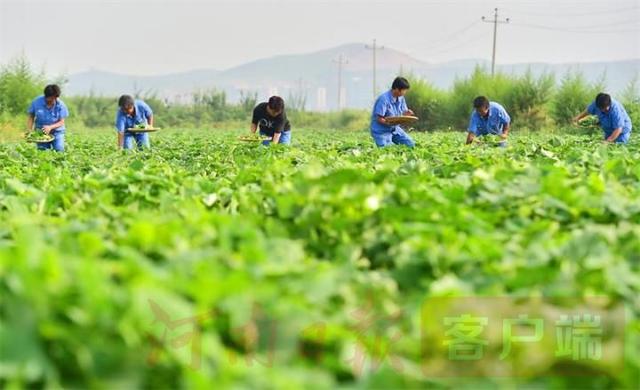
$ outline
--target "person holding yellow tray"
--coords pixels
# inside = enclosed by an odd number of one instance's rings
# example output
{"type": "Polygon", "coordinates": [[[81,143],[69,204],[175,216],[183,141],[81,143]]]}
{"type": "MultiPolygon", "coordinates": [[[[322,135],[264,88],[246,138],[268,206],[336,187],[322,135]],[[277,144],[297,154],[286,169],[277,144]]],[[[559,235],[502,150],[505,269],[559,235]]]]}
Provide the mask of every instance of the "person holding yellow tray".
{"type": "Polygon", "coordinates": [[[144,132],[134,132],[128,131],[128,129],[144,127],[153,127],[154,118],[152,109],[142,100],[135,100],[129,95],[123,95],[119,98],[118,105],[119,107],[116,114],[115,126],[118,134],[118,148],[125,149],[133,149],[134,141],[139,149],[151,147],[148,133],[144,132]]]}
{"type": "Polygon", "coordinates": [[[27,127],[29,132],[33,131],[34,125],[37,131],[41,131],[44,135],[54,137],[50,142],[38,142],[37,145],[38,150],[54,150],[59,152],[63,152],[65,147],[65,119],[69,116],[69,112],[63,101],[59,99],[61,92],[59,85],[52,84],[45,87],[43,95],[33,100],[27,112],[28,116],[27,127]]]}
{"type": "Polygon", "coordinates": [[[411,116],[415,114],[407,106],[404,96],[409,89],[410,85],[407,79],[402,77],[397,77],[393,82],[390,90],[379,96],[374,105],[371,117],[371,135],[378,147],[384,147],[390,145],[404,145],[412,148],[415,144],[412,138],[403,130],[401,126],[393,123],[387,122],[386,118],[390,117],[411,116]]]}

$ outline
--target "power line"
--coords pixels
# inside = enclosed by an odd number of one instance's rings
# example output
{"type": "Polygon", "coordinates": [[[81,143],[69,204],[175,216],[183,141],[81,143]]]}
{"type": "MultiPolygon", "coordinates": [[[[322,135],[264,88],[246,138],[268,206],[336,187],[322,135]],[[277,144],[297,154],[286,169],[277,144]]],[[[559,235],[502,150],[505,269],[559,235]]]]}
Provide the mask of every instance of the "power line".
{"type": "Polygon", "coordinates": [[[429,55],[446,53],[460,48],[465,47],[478,42],[486,38],[491,34],[485,33],[484,33],[473,38],[462,42],[456,45],[445,48],[432,52],[428,53],[431,54],[429,55]]]}
{"type": "Polygon", "coordinates": [[[446,45],[451,38],[457,38],[462,34],[466,32],[475,26],[481,23],[481,20],[476,20],[460,29],[441,37],[433,38],[429,37],[432,41],[438,41],[434,44],[426,46],[419,46],[421,49],[426,50],[430,49],[435,48],[444,44],[446,45]]]}
{"type": "MultiPolygon", "coordinates": [[[[640,24],[637,19],[629,19],[631,20],[626,20],[614,22],[603,24],[595,24],[578,26],[574,26],[563,24],[562,27],[550,26],[544,26],[551,28],[556,28],[561,29],[581,31],[582,30],[586,31],[603,30],[607,31],[616,28],[616,27],[629,25],[636,26],[640,26],[640,24]]],[[[517,24],[520,22],[516,21],[515,23],[517,24]]],[[[519,23],[522,24],[528,24],[526,23],[519,23]]]]}
{"type": "Polygon", "coordinates": [[[484,38],[475,33],[472,39],[465,38],[465,33],[481,23],[480,19],[473,22],[460,29],[438,38],[431,38],[437,43],[426,46],[422,46],[418,44],[413,46],[425,51],[430,55],[438,54],[448,52],[457,48],[466,46],[476,41],[480,38],[484,38]],[[452,44],[459,40],[463,40],[452,46],[452,44]]]}
{"type": "Polygon", "coordinates": [[[515,26],[544,30],[583,34],[615,34],[619,33],[640,32],[640,29],[604,29],[600,30],[572,29],[561,28],[559,27],[541,25],[525,23],[511,23],[515,26]]]}
{"type": "MultiPolygon", "coordinates": [[[[429,38],[437,43],[425,46],[419,45],[414,45],[422,50],[429,51],[429,55],[444,53],[448,52],[460,47],[464,47],[479,40],[477,35],[470,40],[466,39],[462,35],[477,26],[482,21],[476,20],[455,31],[441,37],[429,38]],[[450,46],[452,38],[459,39],[464,39],[464,41],[456,45],[450,46]]],[[[636,32],[633,30],[625,30],[621,31],[615,30],[611,31],[611,25],[621,26],[631,23],[636,24],[636,20],[626,21],[604,25],[590,26],[579,26],[567,28],[549,26],[535,25],[533,23],[531,28],[544,29],[551,29],[554,31],[563,31],[579,33],[581,29],[605,28],[607,33],[630,32],[636,32]]],[[[523,28],[525,23],[514,22],[510,20],[512,24],[517,24],[523,28]]],[[[622,8],[614,11],[622,12],[620,11],[637,8],[622,8]]],[[[509,11],[517,12],[514,9],[509,11]]],[[[530,13],[526,12],[527,16],[530,13]]],[[[545,14],[537,14],[540,15],[547,15],[545,14]]],[[[592,33],[598,33],[598,31],[592,33]]]]}
{"type": "Polygon", "coordinates": [[[505,24],[510,22],[509,17],[503,20],[499,20],[498,15],[498,8],[494,8],[494,15],[493,20],[487,20],[484,16],[480,19],[484,22],[493,23],[494,27],[493,32],[493,41],[492,60],[491,71],[492,77],[495,73],[496,47],[497,37],[497,24],[505,24]]]}
{"type": "Polygon", "coordinates": [[[640,26],[640,22],[636,18],[628,20],[620,21],[616,21],[604,24],[591,25],[587,26],[565,26],[569,29],[589,30],[598,29],[604,29],[608,30],[614,28],[618,26],[627,26],[625,25],[640,26]]]}
{"type": "Polygon", "coordinates": [[[568,17],[591,16],[596,16],[609,14],[613,14],[631,11],[640,11],[640,7],[636,6],[632,7],[622,8],[610,10],[595,10],[588,12],[583,12],[575,13],[571,12],[567,13],[561,12],[534,12],[523,10],[519,10],[510,8],[506,10],[513,14],[521,14],[524,16],[533,16],[556,17],[562,17],[560,18],[568,17]]]}
{"type": "Polygon", "coordinates": [[[377,97],[377,82],[376,78],[377,70],[377,51],[380,50],[384,50],[384,46],[377,46],[377,42],[374,38],[372,46],[366,45],[365,44],[365,49],[367,49],[372,50],[373,54],[373,89],[372,87],[373,92],[373,96],[374,102],[377,97]]]}

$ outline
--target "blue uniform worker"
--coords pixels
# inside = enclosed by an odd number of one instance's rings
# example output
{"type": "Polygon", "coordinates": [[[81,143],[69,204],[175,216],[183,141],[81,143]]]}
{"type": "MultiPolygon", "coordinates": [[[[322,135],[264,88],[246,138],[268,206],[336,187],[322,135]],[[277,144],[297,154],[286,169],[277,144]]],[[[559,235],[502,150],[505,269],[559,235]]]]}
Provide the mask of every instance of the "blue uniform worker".
{"type": "Polygon", "coordinates": [[[468,129],[467,144],[471,144],[476,137],[491,135],[501,136],[502,140],[498,145],[503,147],[506,146],[506,142],[510,129],[511,119],[504,107],[498,103],[494,102],[490,102],[487,98],[483,96],[476,97],[473,102],[474,110],[471,115],[468,129]]]}
{"type": "Polygon", "coordinates": [[[630,118],[623,105],[616,100],[611,98],[609,94],[601,93],[596,96],[595,101],[590,104],[584,112],[574,119],[576,122],[589,115],[597,115],[600,125],[604,133],[604,141],[614,143],[625,144],[629,141],[632,129],[632,123],[630,118]]]}
{"type": "Polygon", "coordinates": [[[146,126],[153,127],[153,113],[148,104],[141,100],[134,100],[130,95],[122,95],[119,100],[119,108],[116,114],[115,126],[118,133],[118,147],[125,149],[133,149],[135,143],[138,148],[150,148],[149,133],[133,133],[126,130],[142,124],[146,126]]]}
{"type": "Polygon", "coordinates": [[[37,144],[38,150],[54,150],[59,152],[63,152],[65,147],[65,119],[69,116],[69,112],[64,102],[58,98],[61,92],[59,86],[55,85],[47,85],[44,90],[44,95],[40,96],[33,100],[28,110],[28,129],[32,130],[35,124],[35,129],[41,129],[47,134],[49,134],[55,138],[50,142],[37,144]]]}
{"type": "Polygon", "coordinates": [[[410,87],[409,83],[405,78],[399,77],[394,80],[391,89],[378,97],[374,105],[371,117],[371,135],[378,147],[383,147],[394,144],[399,145],[405,145],[413,148],[415,144],[411,137],[398,125],[391,125],[386,123],[384,118],[392,116],[413,115],[412,111],[408,109],[404,96],[410,87]]]}

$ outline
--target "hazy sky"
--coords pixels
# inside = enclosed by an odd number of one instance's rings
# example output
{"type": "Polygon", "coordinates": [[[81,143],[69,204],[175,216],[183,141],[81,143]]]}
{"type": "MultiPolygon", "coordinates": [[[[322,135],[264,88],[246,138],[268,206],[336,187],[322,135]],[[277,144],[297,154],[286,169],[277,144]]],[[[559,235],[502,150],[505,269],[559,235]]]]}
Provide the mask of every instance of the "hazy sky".
{"type": "Polygon", "coordinates": [[[202,68],[225,69],[248,61],[280,54],[304,53],[352,42],[366,42],[376,37],[380,44],[402,51],[422,60],[434,62],[465,58],[491,58],[492,25],[480,21],[481,16],[492,17],[493,8],[498,7],[501,17],[509,17],[512,23],[498,27],[498,63],[599,61],[640,58],[640,0],[512,0],[508,1],[352,0],[284,0],[209,0],[111,0],[0,0],[0,64],[23,52],[36,66],[44,65],[49,73],[72,73],[92,68],[130,74],[159,74],[202,68]]]}

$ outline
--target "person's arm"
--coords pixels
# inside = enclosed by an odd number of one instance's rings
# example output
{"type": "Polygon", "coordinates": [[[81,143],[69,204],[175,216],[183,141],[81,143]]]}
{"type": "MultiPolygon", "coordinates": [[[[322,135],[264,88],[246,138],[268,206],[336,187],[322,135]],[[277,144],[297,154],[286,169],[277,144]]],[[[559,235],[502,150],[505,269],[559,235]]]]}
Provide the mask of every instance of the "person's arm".
{"type": "Polygon", "coordinates": [[[509,133],[510,129],[510,123],[505,123],[503,127],[503,131],[501,137],[501,138],[505,139],[508,138],[509,133]]]}
{"type": "Polygon", "coordinates": [[[124,145],[124,132],[117,132],[117,145],[118,149],[122,149],[124,145]]]}
{"type": "Polygon", "coordinates": [[[281,113],[277,120],[276,124],[274,124],[275,128],[274,130],[274,134],[271,140],[272,143],[278,144],[281,136],[281,134],[284,130],[285,124],[287,120],[286,116],[285,112],[281,113]]]}
{"type": "Polygon", "coordinates": [[[27,123],[27,130],[29,131],[33,131],[34,126],[34,122],[35,116],[32,114],[28,114],[27,123]]]}
{"type": "Polygon", "coordinates": [[[502,139],[506,139],[508,137],[510,129],[511,119],[509,115],[506,110],[502,107],[500,114],[500,119],[502,123],[503,127],[502,133],[501,136],[502,139]]]}
{"type": "Polygon", "coordinates": [[[609,143],[613,143],[621,134],[623,130],[622,127],[619,127],[615,129],[610,136],[605,139],[605,142],[609,143]]]}
{"type": "Polygon", "coordinates": [[[589,115],[590,115],[588,111],[586,110],[580,113],[580,114],[573,118],[573,123],[577,124],[584,118],[589,115]]]}
{"type": "Polygon", "coordinates": [[[145,102],[144,103],[145,116],[146,118],[148,127],[153,128],[154,126],[154,117],[153,112],[150,106],[145,102]]]}
{"type": "Polygon", "coordinates": [[[387,114],[387,109],[385,101],[381,98],[379,98],[376,102],[373,110],[379,124],[386,126],[391,127],[386,121],[385,118],[386,112],[387,114]]]}
{"type": "Polygon", "coordinates": [[[610,136],[606,138],[605,142],[614,142],[622,134],[624,123],[620,110],[617,106],[612,106],[610,110],[611,122],[614,129],[610,136]]]}
{"type": "Polygon", "coordinates": [[[406,105],[406,100],[403,96],[402,101],[401,111],[403,114],[401,115],[414,115],[414,112],[408,108],[407,103],[406,105]]]}
{"type": "Polygon", "coordinates": [[[29,107],[27,111],[28,116],[27,121],[27,127],[28,131],[33,131],[34,129],[36,114],[36,110],[33,102],[32,102],[29,107]]]}
{"type": "Polygon", "coordinates": [[[377,122],[381,124],[386,126],[390,126],[387,122],[385,118],[385,117],[378,115],[377,118],[377,122]]]}
{"type": "Polygon", "coordinates": [[[507,139],[509,134],[511,122],[511,119],[505,109],[501,110],[500,118],[502,122],[503,128],[501,136],[502,139],[507,139]]]}
{"type": "Polygon", "coordinates": [[[122,114],[120,110],[119,109],[116,115],[115,127],[117,134],[117,145],[118,149],[122,149],[124,145],[124,133],[126,122],[124,115],[122,114]]]}
{"type": "Polygon", "coordinates": [[[466,143],[466,145],[472,144],[474,140],[475,136],[475,134],[471,132],[468,132],[466,143]]]}
{"type": "Polygon", "coordinates": [[[255,107],[254,108],[252,114],[251,125],[250,129],[253,134],[255,134],[258,128],[258,124],[261,118],[260,117],[259,109],[257,109],[261,106],[259,105],[255,107]]]}
{"type": "Polygon", "coordinates": [[[146,120],[146,127],[149,128],[153,128],[154,117],[153,116],[153,112],[151,108],[146,102],[142,101],[141,101],[139,105],[142,109],[144,117],[146,120]]]}
{"type": "Polygon", "coordinates": [[[585,110],[575,117],[573,118],[573,122],[574,124],[578,124],[582,119],[590,115],[596,115],[597,113],[597,108],[595,102],[590,103],[585,110]]]}
{"type": "Polygon", "coordinates": [[[43,132],[48,135],[49,134],[53,131],[60,127],[61,127],[64,125],[65,121],[64,119],[60,119],[60,120],[54,123],[55,124],[47,125],[43,126],[43,132]]]}
{"type": "Polygon", "coordinates": [[[65,125],[65,118],[69,117],[69,113],[67,108],[65,104],[60,100],[58,100],[59,108],[59,116],[60,120],[50,125],[44,126],[43,127],[43,131],[45,134],[49,134],[53,131],[65,125]]]}
{"type": "Polygon", "coordinates": [[[466,145],[470,144],[474,141],[478,125],[476,118],[476,114],[475,112],[471,114],[471,115],[467,131],[468,131],[467,139],[466,141],[466,145]]]}

